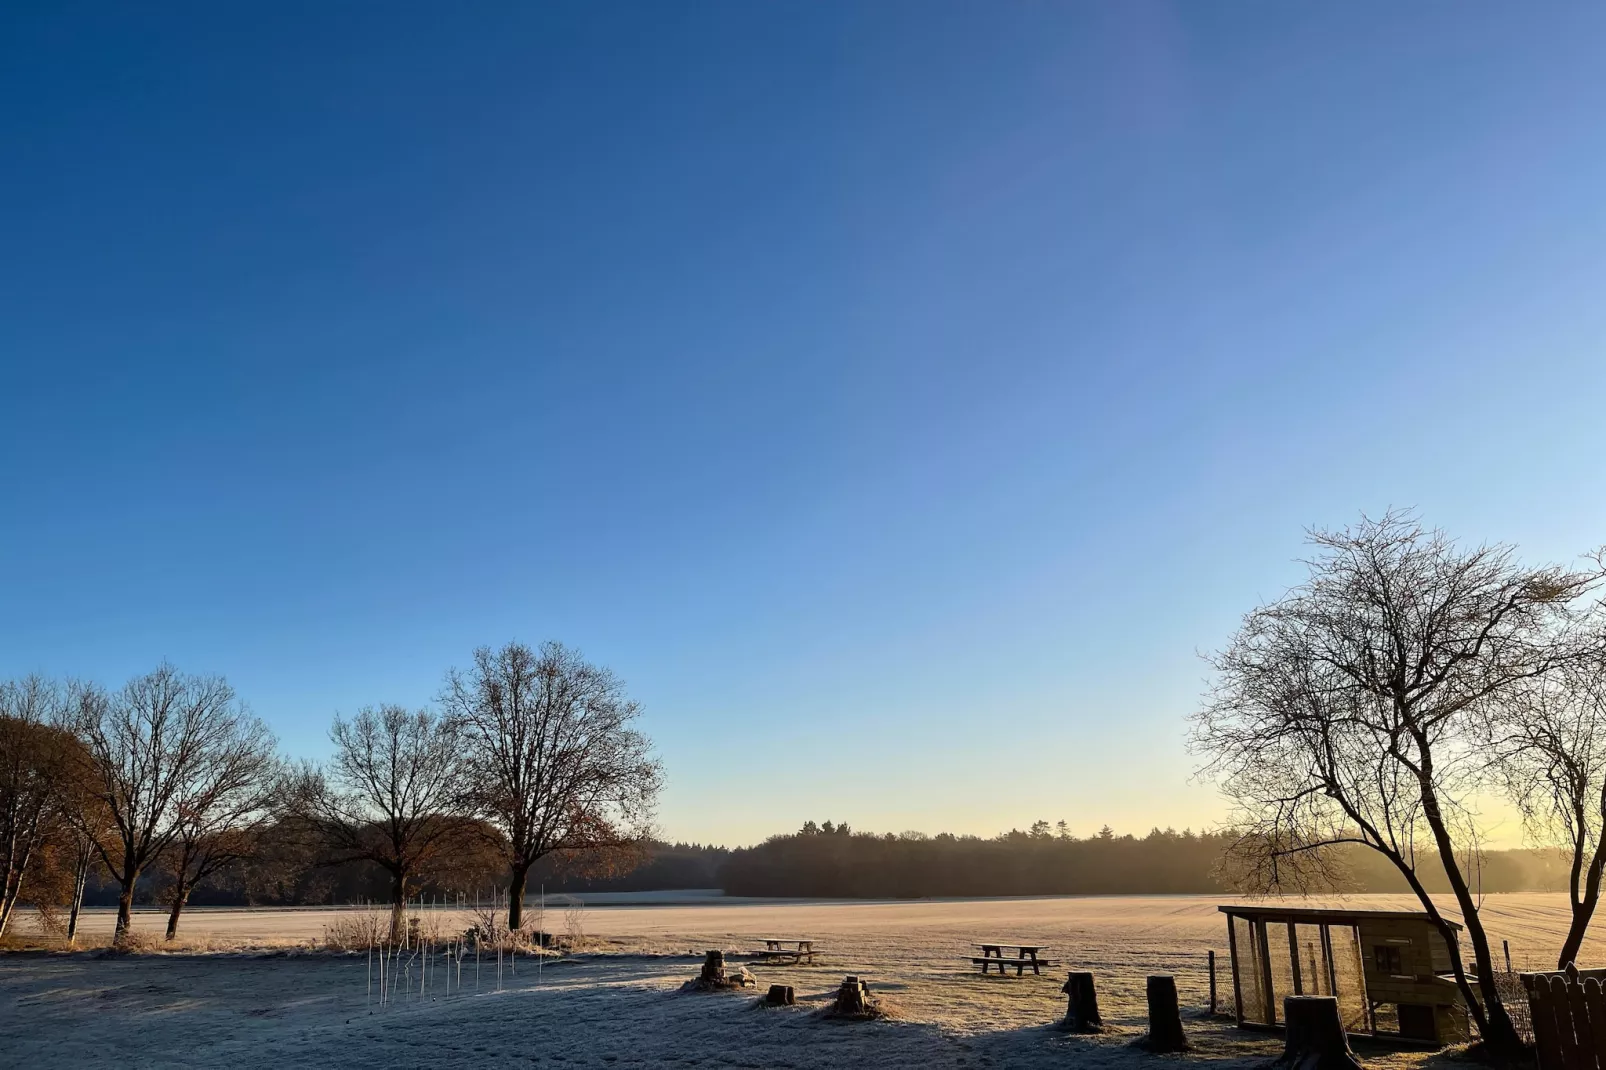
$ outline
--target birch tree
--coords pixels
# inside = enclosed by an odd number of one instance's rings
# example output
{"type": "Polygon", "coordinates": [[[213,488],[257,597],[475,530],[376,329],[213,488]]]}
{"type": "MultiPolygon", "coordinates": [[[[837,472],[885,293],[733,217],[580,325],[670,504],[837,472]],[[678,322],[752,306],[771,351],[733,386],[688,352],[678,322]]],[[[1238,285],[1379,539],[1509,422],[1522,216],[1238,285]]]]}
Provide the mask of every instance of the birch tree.
{"type": "Polygon", "coordinates": [[[32,676],[20,680],[0,682],[0,880],[0,936],[5,933],[23,891],[30,867],[47,841],[65,830],[66,807],[73,778],[76,741],[59,726],[67,709],[62,688],[40,677],[32,676]]]}

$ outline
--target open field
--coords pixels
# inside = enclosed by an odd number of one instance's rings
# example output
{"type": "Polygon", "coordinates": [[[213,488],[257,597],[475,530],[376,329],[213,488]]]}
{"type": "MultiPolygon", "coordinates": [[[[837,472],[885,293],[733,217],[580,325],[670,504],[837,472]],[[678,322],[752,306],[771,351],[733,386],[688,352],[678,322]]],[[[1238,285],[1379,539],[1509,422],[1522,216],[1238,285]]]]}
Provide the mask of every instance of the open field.
{"type": "MultiPolygon", "coordinates": [[[[1185,1007],[1202,1008],[1206,997],[1205,951],[1224,953],[1225,936],[1215,897],[1104,897],[912,902],[687,902],[589,907],[584,916],[588,953],[536,973],[528,960],[494,993],[494,967],[482,964],[478,994],[467,971],[465,993],[374,1008],[368,1005],[365,956],[304,952],[336,912],[322,909],[196,911],[186,916],[185,935],[202,947],[279,946],[279,952],[129,955],[18,953],[0,957],[0,1063],[22,1066],[118,1065],[193,1067],[387,1067],[473,1065],[828,1067],[842,1065],[1139,1067],[1156,1061],[1125,1046],[1143,1027],[1143,979],[1149,973],[1175,973],[1185,1007]],[[679,994],[705,948],[748,949],[763,935],[813,936],[824,952],[815,967],[751,966],[761,981],[794,984],[803,1005],[786,1010],[754,1010],[752,996],[679,994]],[[981,977],[963,961],[979,937],[1043,941],[1065,965],[1041,977],[981,977]],[[1094,970],[1111,1034],[1097,1038],[1068,1037],[1047,1027],[1063,1013],[1064,967],[1094,970]],[[847,972],[866,976],[895,1013],[893,1021],[848,1024],[812,1016],[847,972]]],[[[1556,895],[1490,896],[1485,911],[1496,938],[1510,939],[1517,964],[1548,965],[1566,917],[1565,899],[1556,895]]],[[[1186,1061],[1247,1068],[1276,1051],[1278,1042],[1199,1017],[1189,1022],[1197,1049],[1186,1061]]],[[[1428,1057],[1380,1050],[1362,1053],[1370,1065],[1406,1068],[1428,1057]]],[[[1353,897],[1360,907],[1409,906],[1403,897],[1353,897]]],[[[1606,943],[1597,937],[1583,958],[1606,963],[1606,943]]],[[[161,915],[141,914],[138,927],[160,934],[161,915]]],[[[94,913],[90,932],[109,930],[110,914],[94,913]]],[[[1222,1002],[1230,1003],[1230,977],[1222,970],[1222,1002]]]]}

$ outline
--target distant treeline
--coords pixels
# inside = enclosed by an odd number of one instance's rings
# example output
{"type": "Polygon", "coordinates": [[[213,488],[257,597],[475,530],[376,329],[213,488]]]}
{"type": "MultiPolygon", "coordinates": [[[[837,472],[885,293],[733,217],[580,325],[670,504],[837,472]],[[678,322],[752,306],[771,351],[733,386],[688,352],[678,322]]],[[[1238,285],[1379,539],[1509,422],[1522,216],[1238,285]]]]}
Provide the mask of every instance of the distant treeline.
{"type": "Polygon", "coordinates": [[[635,868],[613,876],[586,875],[586,871],[570,872],[556,866],[548,866],[539,876],[532,874],[532,885],[538,880],[548,891],[565,892],[646,891],[720,888],[720,870],[733,853],[725,847],[698,844],[653,842],[647,846],[643,859],[635,868]]]}
{"type": "MultiPolygon", "coordinates": [[[[263,831],[258,853],[250,860],[222,869],[195,888],[188,901],[196,906],[280,906],[386,902],[390,892],[389,875],[372,862],[354,861],[334,866],[320,865],[293,829],[275,826],[263,831]]],[[[723,847],[650,840],[626,859],[597,859],[583,854],[545,858],[529,874],[529,895],[533,897],[539,888],[551,893],[719,888],[719,869],[732,852],[723,847]]],[[[493,850],[468,847],[442,860],[441,873],[424,875],[416,894],[427,899],[484,896],[487,902],[505,883],[505,872],[493,850]]],[[[172,875],[159,865],[141,886],[136,902],[149,905],[165,903],[172,884],[172,875]]],[[[108,906],[116,904],[119,886],[102,873],[91,873],[84,897],[85,905],[108,906]]]]}
{"type": "Polygon", "coordinates": [[[993,838],[912,833],[879,835],[852,831],[848,824],[808,823],[797,833],[774,837],[753,848],[734,852],[721,871],[721,887],[730,895],[874,898],[950,897],[1122,893],[1201,893],[1219,890],[1212,871],[1230,837],[1157,829],[1144,838],[1117,835],[1107,827],[1096,837],[1082,839],[1040,821],[1028,831],[1014,830],[993,838]]]}
{"type": "MultiPolygon", "coordinates": [[[[599,866],[583,856],[556,862],[548,858],[530,874],[530,889],[559,893],[717,888],[732,896],[822,898],[897,898],[1091,894],[1234,894],[1218,867],[1232,834],[1155,829],[1141,837],[1117,834],[1108,828],[1082,839],[1044,821],[994,837],[861,833],[844,824],[810,822],[794,834],[775,836],[754,847],[734,850],[712,845],[651,841],[627,864],[599,866]]],[[[253,862],[227,868],[199,886],[190,900],[197,905],[300,905],[385,900],[388,875],[369,862],[329,867],[313,865],[293,837],[269,832],[253,862]]],[[[1483,892],[1562,891],[1567,887],[1564,858],[1552,850],[1488,851],[1481,866],[1483,892]]],[[[451,858],[450,879],[426,880],[419,893],[425,896],[489,895],[504,878],[497,858],[488,852],[462,852],[451,858]]],[[[1385,859],[1358,847],[1348,854],[1349,879],[1342,891],[1409,893],[1409,888],[1385,859]]],[[[118,886],[102,877],[92,881],[84,900],[91,905],[112,905],[118,886]]],[[[141,902],[162,903],[170,880],[159,868],[141,891],[141,902]]],[[[1429,892],[1447,892],[1440,866],[1421,866],[1429,892]]]]}
{"type": "MultiPolygon", "coordinates": [[[[1108,826],[1089,839],[1070,835],[1063,821],[1054,827],[1041,820],[1025,831],[1014,830],[995,837],[854,832],[847,824],[809,823],[796,833],[772,837],[758,846],[733,852],[720,870],[719,884],[727,894],[749,896],[877,898],[962,897],[1087,894],[1203,894],[1231,892],[1219,866],[1224,850],[1234,839],[1233,833],[1154,830],[1142,837],[1115,834],[1108,826]]],[[[1565,890],[1566,872],[1554,852],[1517,850],[1487,853],[1482,868],[1484,892],[1565,890]]],[[[1407,892],[1403,879],[1369,851],[1356,850],[1345,890],[1359,892],[1407,892]]]]}
{"type": "MultiPolygon", "coordinates": [[[[1475,892],[1565,892],[1568,887],[1568,858],[1561,849],[1514,849],[1484,852],[1475,864],[1464,866],[1473,878],[1475,892]]],[[[1410,893],[1411,889],[1397,869],[1384,857],[1361,845],[1351,845],[1343,860],[1350,873],[1350,887],[1357,891],[1384,893],[1410,893]]],[[[1435,852],[1421,855],[1418,873],[1426,891],[1436,894],[1450,893],[1449,882],[1435,852]]]]}

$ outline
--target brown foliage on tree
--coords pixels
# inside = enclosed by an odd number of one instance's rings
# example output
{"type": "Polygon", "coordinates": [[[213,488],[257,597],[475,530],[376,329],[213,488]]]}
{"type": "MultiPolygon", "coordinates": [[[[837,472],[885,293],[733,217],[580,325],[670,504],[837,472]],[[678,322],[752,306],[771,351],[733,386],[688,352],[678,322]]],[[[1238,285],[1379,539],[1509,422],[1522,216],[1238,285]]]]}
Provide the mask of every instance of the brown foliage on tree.
{"type": "Polygon", "coordinates": [[[0,882],[0,936],[4,934],[23,895],[32,869],[41,869],[41,862],[56,862],[60,841],[70,833],[69,819],[81,746],[61,725],[68,707],[63,689],[37,676],[0,683],[0,882]]]}
{"type": "Polygon", "coordinates": [[[553,853],[580,854],[600,866],[637,856],[638,842],[648,834],[652,808],[663,780],[661,766],[650,756],[651,742],[633,727],[641,712],[616,676],[555,642],[546,643],[537,651],[515,641],[498,650],[479,648],[471,670],[450,672],[440,701],[449,717],[462,725],[470,747],[475,806],[498,830],[508,869],[509,927],[519,929],[528,874],[534,863],[553,853]]]}
{"type": "Polygon", "coordinates": [[[1404,514],[1393,513],[1346,530],[1311,534],[1317,552],[1305,583],[1249,614],[1229,647],[1214,659],[1218,682],[1194,723],[1193,744],[1210,758],[1206,768],[1236,805],[1235,824],[1243,833],[1233,848],[1241,877],[1262,889],[1326,880],[1337,844],[1359,843],[1388,858],[1415,891],[1425,911],[1451,934],[1417,872],[1417,844],[1432,848],[1462,915],[1475,961],[1477,994],[1457,957],[1455,976],[1480,1034],[1494,1051],[1509,1056],[1521,1048],[1495,983],[1493,960],[1473,886],[1478,843],[1476,826],[1462,806],[1484,778],[1490,756],[1477,729],[1479,712],[1525,686],[1598,654],[1597,605],[1591,597],[1606,576],[1598,562],[1584,569],[1520,566],[1507,546],[1463,548],[1404,514]]]}

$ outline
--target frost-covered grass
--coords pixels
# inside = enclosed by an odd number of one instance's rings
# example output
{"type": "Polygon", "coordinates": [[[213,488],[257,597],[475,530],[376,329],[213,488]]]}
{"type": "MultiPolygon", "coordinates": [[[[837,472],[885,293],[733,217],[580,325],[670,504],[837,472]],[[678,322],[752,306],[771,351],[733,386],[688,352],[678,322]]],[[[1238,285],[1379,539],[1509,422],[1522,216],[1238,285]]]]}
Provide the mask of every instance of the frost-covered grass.
{"type": "MultiPolygon", "coordinates": [[[[495,993],[494,971],[482,967],[479,991],[465,970],[463,988],[425,999],[403,998],[381,1009],[368,1001],[363,954],[217,955],[230,942],[318,942],[331,915],[328,911],[196,912],[186,918],[195,938],[209,941],[210,955],[0,954],[0,1050],[17,1066],[170,1066],[250,1068],[561,1065],[565,1066],[938,1067],[1023,1067],[1156,1068],[1178,1058],[1142,1055],[1126,1044],[1144,1030],[1143,982],[1148,973],[1174,973],[1187,1011],[1200,1013],[1207,989],[1205,951],[1214,948],[1225,961],[1225,928],[1213,897],[1113,897],[897,903],[754,903],[590,909],[586,921],[594,952],[560,963],[521,960],[495,993]],[[739,953],[766,936],[811,936],[822,951],[817,966],[770,966],[741,958],[761,982],[794,985],[798,1007],[756,1010],[754,994],[680,994],[709,947],[739,953]],[[970,941],[981,938],[1044,941],[1063,965],[1038,977],[983,977],[969,965],[970,941]],[[1051,1028],[1065,1008],[1059,988],[1067,967],[1094,971],[1110,1034],[1095,1038],[1069,1037],[1051,1028]],[[887,1022],[832,1022],[816,1015],[848,973],[864,976],[894,1014],[887,1022]]],[[[1542,959],[1558,941],[1566,906],[1560,896],[1492,896],[1485,913],[1497,935],[1512,939],[1514,957],[1542,959]]],[[[1257,1065],[1276,1052],[1279,1042],[1196,1016],[1188,1022],[1197,1050],[1181,1060],[1233,1069],[1257,1065]]],[[[1424,1055],[1363,1050],[1368,1066],[1410,1070],[1424,1055]]],[[[1597,939],[1585,957],[1606,963],[1606,947],[1597,939]]],[[[1394,907],[1402,900],[1367,897],[1364,906],[1394,907]]],[[[1222,972],[1221,997],[1230,1002],[1230,976],[1222,972]]]]}

